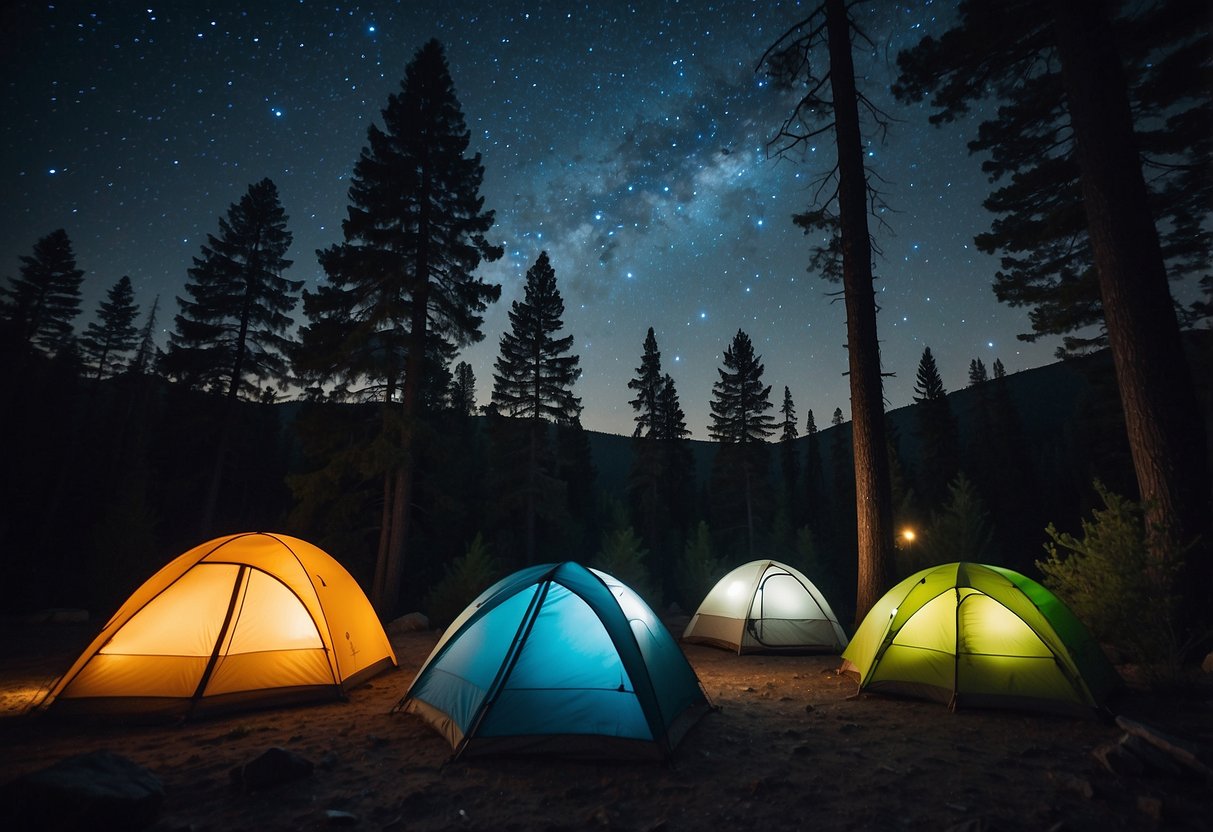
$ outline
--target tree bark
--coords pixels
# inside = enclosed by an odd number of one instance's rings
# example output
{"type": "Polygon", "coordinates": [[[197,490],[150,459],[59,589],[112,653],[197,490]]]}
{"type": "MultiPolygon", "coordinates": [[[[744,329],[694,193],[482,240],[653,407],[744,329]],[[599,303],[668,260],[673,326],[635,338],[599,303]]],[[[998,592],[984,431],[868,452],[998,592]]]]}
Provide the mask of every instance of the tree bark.
{"type": "Polygon", "coordinates": [[[893,552],[890,470],[885,442],[883,398],[870,239],[867,220],[867,186],[863,158],[849,24],[844,0],[825,0],[832,94],[834,104],[839,183],[838,194],[853,431],[857,521],[858,571],[855,618],[856,626],[888,588],[893,552]]]}
{"type": "MultiPolygon", "coordinates": [[[[1183,345],[1135,140],[1126,80],[1100,0],[1073,0],[1052,4],[1056,37],[1080,171],[1084,206],[1100,287],[1103,309],[1140,496],[1152,533],[1152,554],[1160,564],[1174,562],[1183,548],[1199,536],[1208,541],[1210,489],[1206,438],[1183,345]]],[[[1211,570],[1207,545],[1188,561],[1189,579],[1182,582],[1194,604],[1209,594],[1211,570]]]]}

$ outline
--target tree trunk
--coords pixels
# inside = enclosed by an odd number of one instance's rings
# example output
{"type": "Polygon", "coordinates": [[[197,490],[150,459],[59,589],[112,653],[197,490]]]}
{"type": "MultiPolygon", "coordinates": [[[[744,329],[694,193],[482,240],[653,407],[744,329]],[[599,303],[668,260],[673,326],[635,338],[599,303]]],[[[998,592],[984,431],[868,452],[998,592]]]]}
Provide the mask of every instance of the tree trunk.
{"type": "Polygon", "coordinates": [[[838,151],[840,232],[841,236],[853,432],[857,519],[858,571],[855,620],[857,625],[887,589],[891,568],[893,545],[890,475],[885,440],[882,384],[867,214],[867,190],[862,150],[849,24],[844,0],[826,0],[827,32],[838,151]]]}
{"type": "Polygon", "coordinates": [[[525,507],[526,515],[525,544],[525,556],[527,565],[535,563],[536,559],[536,524],[538,473],[538,432],[542,423],[536,415],[527,426],[528,434],[528,443],[527,494],[525,507]]]}
{"type": "MultiPolygon", "coordinates": [[[[1162,564],[1175,561],[1183,547],[1201,535],[1208,541],[1210,489],[1206,438],[1182,341],[1135,141],[1125,79],[1103,5],[1098,0],[1075,0],[1053,4],[1054,25],[1073,132],[1089,233],[1100,286],[1103,309],[1139,491],[1151,530],[1157,532],[1150,553],[1162,564]]],[[[1189,577],[1181,583],[1197,606],[1210,592],[1210,561],[1207,544],[1188,559],[1189,577]]]]}

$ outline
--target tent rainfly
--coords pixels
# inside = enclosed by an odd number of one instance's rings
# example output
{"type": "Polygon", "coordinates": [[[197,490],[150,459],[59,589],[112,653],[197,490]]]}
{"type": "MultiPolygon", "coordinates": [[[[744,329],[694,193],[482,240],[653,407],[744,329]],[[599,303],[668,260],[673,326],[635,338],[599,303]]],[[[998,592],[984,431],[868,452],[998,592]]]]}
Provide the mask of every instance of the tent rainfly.
{"type": "Polygon", "coordinates": [[[686,731],[710,706],[692,668],[666,628],[636,593],[610,576],[572,562],[532,566],[508,576],[482,593],[446,630],[398,706],[422,717],[450,742],[455,756],[494,753],[546,753],[583,758],[667,757],[686,731]]]}
{"type": "Polygon", "coordinates": [[[237,708],[343,697],[347,690],[397,662],[394,652],[376,615],[358,584],[334,558],[307,542],[281,534],[242,533],[211,540],[177,557],[140,586],[117,611],[93,642],[52,688],[42,704],[52,713],[117,713],[154,716],[197,714],[237,708]]]}
{"type": "Polygon", "coordinates": [[[825,598],[805,575],[791,566],[772,560],[755,560],[735,568],[717,582],[705,597],[688,624],[682,637],[684,641],[714,645],[740,653],[762,651],[808,651],[839,652],[847,645],[847,637],[825,598]]]}
{"type": "Polygon", "coordinates": [[[1068,607],[1042,585],[1008,568],[962,562],[931,567],[909,576],[886,593],[869,611],[843,655],[842,671],[858,676],[860,690],[932,699],[956,706],[999,707],[1091,716],[1104,705],[1120,679],[1098,645],[1068,607]]]}

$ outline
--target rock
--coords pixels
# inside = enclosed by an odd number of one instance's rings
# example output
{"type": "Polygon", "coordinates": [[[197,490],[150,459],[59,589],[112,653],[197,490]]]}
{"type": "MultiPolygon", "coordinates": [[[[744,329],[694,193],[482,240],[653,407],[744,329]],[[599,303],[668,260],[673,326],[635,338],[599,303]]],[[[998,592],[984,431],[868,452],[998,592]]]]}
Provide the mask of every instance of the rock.
{"type": "Polygon", "coordinates": [[[271,747],[258,757],[231,770],[231,777],[234,784],[250,791],[267,788],[311,776],[314,766],[312,762],[297,754],[278,747],[271,747]]]}
{"type": "Polygon", "coordinates": [[[431,627],[428,617],[419,612],[412,612],[390,622],[385,628],[388,636],[411,632],[426,631],[431,627]]]}
{"type": "Polygon", "coordinates": [[[77,830],[84,829],[111,830],[136,830],[148,827],[156,820],[165,796],[163,784],[151,772],[128,759],[104,749],[64,759],[47,768],[23,776],[5,785],[0,792],[0,805],[9,817],[7,829],[77,830]]]}
{"type": "Polygon", "coordinates": [[[814,705],[810,704],[805,704],[804,709],[805,713],[814,713],[815,709],[814,705]]]}
{"type": "Polygon", "coordinates": [[[1202,671],[1207,674],[1213,674],[1213,651],[1210,651],[1203,660],[1201,666],[1202,671]]]}

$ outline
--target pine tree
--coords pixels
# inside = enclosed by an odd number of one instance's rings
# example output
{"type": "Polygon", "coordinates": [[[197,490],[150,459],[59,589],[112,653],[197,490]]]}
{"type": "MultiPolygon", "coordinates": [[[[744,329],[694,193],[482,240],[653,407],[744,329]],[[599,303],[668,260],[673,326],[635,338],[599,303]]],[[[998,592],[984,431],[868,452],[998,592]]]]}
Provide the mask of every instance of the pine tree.
{"type": "Polygon", "coordinates": [[[249,186],[247,193],[219,219],[219,236],[209,235],[199,257],[195,257],[185,288],[188,298],[178,297],[179,312],[162,365],[163,372],[189,386],[220,393],[225,401],[210,483],[201,516],[201,533],[210,533],[218,505],[235,410],[234,401],[242,395],[255,399],[261,395],[261,382],[270,379],[287,380],[287,332],[293,323],[291,316],[302,282],[281,277],[292,262],[284,257],[292,239],[274,182],[265,179],[249,186]]]}
{"type": "Polygon", "coordinates": [[[635,419],[636,425],[632,436],[639,437],[652,435],[658,407],[658,399],[662,384],[661,357],[657,345],[654,330],[649,327],[643,346],[643,353],[640,367],[636,368],[636,377],[628,382],[629,389],[636,391],[636,397],[629,402],[636,414],[635,419]]]}
{"type": "Polygon", "coordinates": [[[644,343],[641,365],[636,371],[637,375],[628,385],[638,393],[631,403],[637,411],[632,443],[633,451],[628,481],[629,501],[635,522],[651,552],[657,577],[668,597],[680,592],[677,579],[678,542],[691,519],[695,475],[693,458],[685,440],[690,435],[673,378],[661,372],[660,357],[654,333],[650,327],[644,343]]]}
{"type": "Polygon", "coordinates": [[[157,369],[159,352],[154,340],[154,335],[158,312],[159,294],[154,299],[143,326],[139,332],[136,352],[127,368],[129,372],[139,375],[148,375],[157,369]]]}
{"type": "Polygon", "coordinates": [[[754,557],[757,548],[756,533],[759,496],[766,479],[767,463],[766,440],[774,431],[770,398],[771,386],[762,384],[765,369],[747,334],[739,329],[723,356],[723,368],[718,369],[719,379],[714,383],[710,409],[709,436],[723,445],[716,455],[714,492],[727,513],[733,490],[740,489],[748,553],[754,557]]]}
{"type": "Polygon", "coordinates": [[[500,287],[473,276],[482,261],[498,260],[504,251],[485,239],[494,222],[494,212],[484,210],[480,191],[484,174],[480,154],[467,155],[470,138],[441,45],[432,39],[415,54],[399,90],[382,110],[383,128],[373,124],[351,177],[348,216],[343,223],[344,242],[317,253],[327,281],[313,293],[304,293],[304,309],[310,323],[301,331],[303,346],[294,363],[315,385],[332,381],[336,397],[382,402],[380,439],[391,449],[383,458],[383,512],[372,597],[381,614],[394,614],[399,599],[409,536],[414,470],[412,461],[416,422],[422,413],[427,357],[438,339],[456,348],[481,340],[482,312],[500,296],[500,287]]]}
{"type": "Polygon", "coordinates": [[[718,368],[719,380],[713,384],[713,397],[710,403],[710,417],[709,434],[714,441],[732,444],[762,443],[774,432],[772,415],[768,412],[772,407],[769,397],[771,386],[762,384],[762,377],[765,370],[760,356],[756,356],[751,340],[747,334],[739,329],[723,356],[723,368],[718,368]]]}
{"type": "Polygon", "coordinates": [[[0,315],[14,343],[20,367],[31,349],[36,348],[49,355],[57,355],[73,341],[73,322],[79,312],[84,271],[78,268],[70,239],[64,229],[58,229],[35,242],[32,255],[21,255],[20,277],[9,278],[8,287],[0,287],[0,315]]]}
{"type": "Polygon", "coordinates": [[[936,362],[928,345],[924,350],[918,367],[914,394],[916,431],[920,446],[917,485],[916,489],[927,511],[938,506],[946,496],[948,484],[955,476],[959,467],[958,430],[936,362]]]}
{"type": "Polygon", "coordinates": [[[971,360],[969,371],[969,386],[976,386],[988,380],[988,373],[986,367],[979,357],[971,360]]]}
{"type": "Polygon", "coordinates": [[[138,332],[133,323],[139,311],[134,302],[134,291],[129,276],[123,276],[108,290],[106,300],[100,304],[97,315],[98,320],[89,323],[81,340],[81,346],[85,354],[96,367],[96,377],[100,379],[118,373],[122,367],[121,356],[136,348],[138,332]]]}
{"type": "Polygon", "coordinates": [[[784,486],[784,496],[787,512],[792,513],[796,502],[794,499],[796,484],[799,474],[799,460],[795,441],[799,435],[796,423],[796,415],[794,403],[789,388],[785,385],[783,401],[780,410],[783,419],[780,437],[781,464],[784,486]]]}
{"type": "Polygon", "coordinates": [[[563,328],[564,303],[556,284],[556,275],[546,252],[542,252],[527,273],[523,301],[513,301],[509,315],[511,329],[503,334],[500,341],[500,354],[494,365],[493,402],[507,415],[522,418],[569,423],[580,413],[580,398],[573,395],[572,387],[579,375],[579,356],[569,353],[573,343],[573,335],[555,337],[563,328]]]}
{"type": "Polygon", "coordinates": [[[284,256],[293,238],[286,225],[288,219],[280,203],[277,188],[270,179],[250,185],[246,194],[219,219],[219,236],[209,234],[199,257],[194,257],[185,288],[188,298],[178,297],[179,310],[164,363],[166,373],[197,388],[213,390],[232,400],[242,394],[255,398],[261,381],[287,377],[286,350],[289,342],[284,335],[293,324],[290,313],[294,309],[302,282],[289,280],[281,275],[293,263],[284,256]]]}
{"type": "Polygon", "coordinates": [[[476,393],[474,372],[470,364],[462,360],[455,368],[450,393],[450,402],[452,411],[460,418],[467,418],[474,414],[476,407],[476,393]]]}
{"type": "Polygon", "coordinates": [[[820,541],[825,530],[825,521],[829,514],[824,476],[824,468],[819,433],[813,412],[810,408],[807,412],[805,429],[806,445],[804,470],[806,517],[807,524],[813,536],[820,541]]]}
{"type": "MultiPolygon", "coordinates": [[[[1125,4],[1120,18],[1098,37],[1092,32],[1103,14],[1097,7],[1026,0],[1010,14],[1006,6],[972,1],[960,3],[958,25],[938,39],[929,37],[897,57],[901,73],[893,93],[908,103],[931,97],[933,124],[949,123],[966,114],[974,102],[995,98],[1002,104],[980,127],[969,149],[987,155],[982,169],[1001,184],[984,203],[996,216],[989,231],[976,237],[978,247],[1001,258],[994,286],[997,297],[1010,305],[1028,307],[1033,332],[1020,337],[1030,341],[1052,334],[1066,335],[1059,353],[1085,352],[1106,343],[1098,277],[1084,211],[1071,102],[1085,103],[1088,97],[1072,98],[1065,90],[1065,62],[1058,49],[1055,14],[1069,9],[1082,24],[1084,42],[1098,41],[1125,58],[1136,146],[1151,169],[1147,202],[1157,217],[1170,278],[1203,275],[1213,241],[1196,228],[1206,219],[1213,196],[1213,179],[1208,174],[1213,157],[1207,126],[1212,108],[1206,87],[1211,37],[1206,14],[1199,5],[1175,0],[1149,4],[1125,4]],[[1093,338],[1074,334],[1087,327],[1097,332],[1093,338]]],[[[1098,86],[1106,90],[1111,77],[1122,75],[1119,67],[1099,76],[1098,86]]]]}
{"type": "Polygon", "coordinates": [[[513,302],[508,314],[511,326],[500,338],[500,353],[494,365],[493,403],[502,414],[526,421],[526,527],[525,542],[527,563],[534,563],[536,553],[536,526],[540,489],[547,474],[540,465],[547,452],[547,423],[570,424],[579,419],[581,400],[572,394],[572,387],[579,375],[579,356],[571,353],[573,335],[562,336],[564,305],[556,283],[556,275],[546,252],[542,252],[527,272],[523,300],[513,302]]]}
{"type": "MultiPolygon", "coordinates": [[[[928,39],[898,57],[902,73],[894,92],[911,102],[933,95],[934,122],[952,121],[979,100],[998,98],[997,117],[981,125],[972,149],[990,154],[985,171],[1011,180],[985,203],[1000,216],[990,234],[978,238],[979,249],[1004,252],[995,292],[1007,303],[1032,306],[1033,333],[1064,333],[1102,322],[1113,357],[1138,487],[1152,527],[1167,530],[1152,540],[1153,554],[1163,569],[1193,539],[1209,540],[1209,472],[1207,442],[1167,277],[1206,272],[1213,240],[1206,232],[1213,180],[1208,174],[1213,154],[1208,127],[1213,104],[1206,87],[1213,37],[1203,5],[1179,1],[1124,5],[1121,18],[1109,20],[1107,4],[1096,0],[1055,4],[1033,0],[1009,15],[997,4],[962,2],[958,26],[938,40],[928,39]],[[1147,185],[1143,161],[1153,168],[1147,185]]],[[[1204,544],[1189,557],[1191,618],[1196,619],[1213,582],[1213,554],[1204,544]]],[[[1070,337],[1065,347],[1079,350],[1088,344],[1070,337]]]]}
{"type": "Polygon", "coordinates": [[[993,378],[998,379],[1004,378],[1006,375],[1005,367],[1000,359],[995,359],[992,366],[993,378]]]}
{"type": "Polygon", "coordinates": [[[810,264],[829,280],[841,279],[846,310],[848,368],[852,413],[852,444],[857,495],[856,534],[858,546],[857,623],[888,588],[893,556],[891,489],[885,445],[882,374],[877,329],[877,309],[872,266],[873,252],[867,214],[881,204],[880,194],[869,186],[864,161],[860,109],[875,121],[875,131],[887,131],[888,120],[857,87],[852,54],[854,37],[868,40],[849,15],[846,0],[824,0],[804,19],[787,31],[763,56],[777,82],[791,89],[795,84],[801,95],[775,141],[785,150],[805,145],[832,128],[837,151],[835,168],[826,178],[836,180],[836,189],[818,188],[831,196],[792,219],[807,233],[827,234],[828,245],[819,246],[810,264]],[[824,45],[826,59],[815,53],[824,45]],[[823,117],[832,120],[822,126],[823,117]]]}

